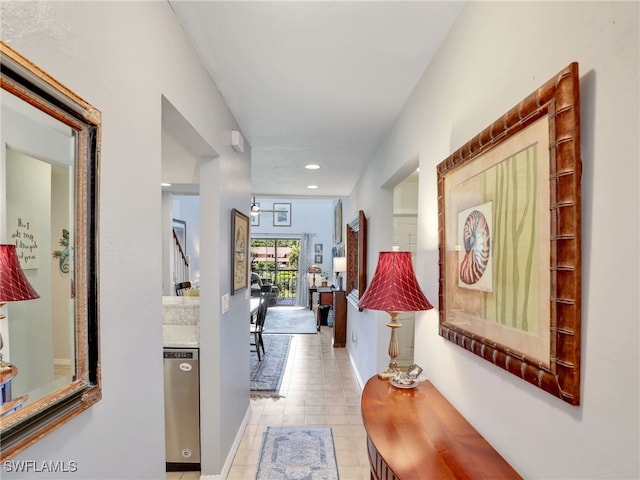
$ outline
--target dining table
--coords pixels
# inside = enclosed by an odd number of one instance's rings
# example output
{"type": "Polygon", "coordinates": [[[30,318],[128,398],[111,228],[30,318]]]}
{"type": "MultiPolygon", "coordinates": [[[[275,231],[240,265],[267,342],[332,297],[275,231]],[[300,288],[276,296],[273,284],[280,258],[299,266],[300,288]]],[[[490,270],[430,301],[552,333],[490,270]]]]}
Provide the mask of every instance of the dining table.
{"type": "Polygon", "coordinates": [[[250,300],[250,319],[251,323],[254,323],[257,312],[261,301],[261,297],[251,297],[250,300]]]}

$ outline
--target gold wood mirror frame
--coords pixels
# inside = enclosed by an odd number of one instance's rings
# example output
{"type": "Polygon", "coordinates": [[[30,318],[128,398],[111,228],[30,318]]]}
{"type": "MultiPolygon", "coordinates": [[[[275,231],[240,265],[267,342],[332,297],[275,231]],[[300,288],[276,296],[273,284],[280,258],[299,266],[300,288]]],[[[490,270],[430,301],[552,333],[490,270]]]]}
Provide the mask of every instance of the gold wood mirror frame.
{"type": "MultiPolygon", "coordinates": [[[[9,314],[1,322],[6,322],[5,351],[9,350],[8,364],[12,364],[14,356],[18,359],[11,381],[3,374],[3,395],[0,422],[1,461],[9,459],[101,399],[99,346],[98,217],[99,157],[101,122],[101,113],[3,42],[0,42],[2,109],[19,109],[16,119],[25,119],[25,124],[37,126],[26,130],[20,122],[3,118],[0,171],[0,191],[6,192],[16,188],[7,178],[23,168],[29,161],[49,170],[43,175],[37,174],[32,178],[20,173],[26,182],[44,182],[56,195],[60,189],[66,193],[61,209],[50,194],[48,198],[50,218],[8,197],[1,205],[0,243],[14,243],[26,233],[20,231],[21,220],[15,221],[15,205],[36,224],[41,225],[39,235],[45,247],[38,246],[36,266],[25,266],[26,254],[22,251],[21,264],[30,282],[48,282],[39,293],[41,298],[27,302],[12,302],[2,307],[2,311],[9,314]],[[33,343],[28,350],[19,342],[12,344],[13,316],[16,325],[25,330],[29,340],[36,341],[36,336],[49,335],[55,338],[59,317],[68,330],[66,350],[69,354],[65,373],[24,392],[15,383],[28,375],[30,357],[38,355],[33,343]],[[65,136],[69,161],[61,166],[54,160],[48,160],[47,148],[41,148],[43,155],[33,154],[8,139],[37,136],[41,130],[65,136]],[[43,316],[50,320],[46,329],[34,331],[33,324],[41,322],[43,316]],[[64,223],[62,239],[59,226],[52,220],[54,216],[63,218],[64,223]],[[21,405],[11,405],[12,394],[24,399],[21,405]],[[59,315],[55,307],[55,301],[62,302],[65,314],[59,315]],[[49,285],[56,281],[63,289],[57,291],[49,285]],[[63,188],[58,188],[58,175],[61,170],[63,188]],[[17,154],[18,162],[27,157],[22,164],[8,158],[17,154]],[[32,313],[32,305],[37,307],[37,315],[32,313]],[[62,257],[69,262],[63,266],[62,257]],[[63,280],[54,279],[55,274],[63,280]]],[[[54,354],[46,368],[53,370],[56,362],[54,354]]],[[[37,140],[47,147],[45,135],[37,140]]]]}

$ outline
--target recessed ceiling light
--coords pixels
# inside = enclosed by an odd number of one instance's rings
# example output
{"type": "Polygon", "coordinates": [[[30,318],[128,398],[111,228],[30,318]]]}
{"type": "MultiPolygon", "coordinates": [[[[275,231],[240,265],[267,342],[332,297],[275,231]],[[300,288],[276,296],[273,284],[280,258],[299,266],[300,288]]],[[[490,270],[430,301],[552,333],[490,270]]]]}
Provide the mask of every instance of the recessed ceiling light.
{"type": "Polygon", "coordinates": [[[160,184],[162,185],[160,186],[165,187],[169,187],[173,184],[164,182],[160,184]]]}
{"type": "Polygon", "coordinates": [[[312,170],[319,169],[320,167],[320,166],[316,164],[308,164],[304,166],[306,167],[304,168],[312,170]]]}
{"type": "Polygon", "coordinates": [[[307,187],[305,188],[312,189],[316,189],[319,187],[316,185],[307,185],[307,187]]]}

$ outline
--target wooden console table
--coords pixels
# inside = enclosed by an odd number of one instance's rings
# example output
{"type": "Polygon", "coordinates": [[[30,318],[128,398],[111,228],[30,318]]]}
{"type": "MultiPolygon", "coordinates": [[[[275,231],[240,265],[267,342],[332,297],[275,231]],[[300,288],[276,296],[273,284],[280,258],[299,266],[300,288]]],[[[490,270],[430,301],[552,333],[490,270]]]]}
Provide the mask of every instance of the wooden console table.
{"type": "Polygon", "coordinates": [[[363,421],[367,434],[367,445],[371,469],[371,480],[475,479],[488,478],[504,480],[522,478],[460,414],[428,380],[411,389],[399,389],[391,385],[388,380],[381,380],[376,376],[369,379],[362,393],[361,405],[363,421]]]}
{"type": "Polygon", "coordinates": [[[346,296],[346,292],[341,290],[336,290],[329,287],[318,287],[319,299],[319,306],[332,306],[334,313],[333,336],[333,347],[337,348],[346,346],[346,329],[347,317],[346,296]]]}

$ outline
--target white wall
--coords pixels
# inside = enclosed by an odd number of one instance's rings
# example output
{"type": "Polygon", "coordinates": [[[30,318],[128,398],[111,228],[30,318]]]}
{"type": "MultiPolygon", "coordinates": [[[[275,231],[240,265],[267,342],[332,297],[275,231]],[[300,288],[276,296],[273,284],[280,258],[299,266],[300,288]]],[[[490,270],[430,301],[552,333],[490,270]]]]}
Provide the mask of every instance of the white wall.
{"type": "MultiPolygon", "coordinates": [[[[582,399],[579,407],[573,407],[437,336],[438,314],[437,309],[417,315],[416,358],[434,384],[526,479],[628,479],[640,477],[639,450],[638,263],[638,224],[639,36],[638,31],[639,3],[631,2],[469,2],[417,86],[388,137],[376,154],[370,169],[377,172],[363,176],[351,199],[353,209],[362,208],[371,216],[369,236],[369,269],[378,250],[386,247],[385,221],[391,216],[374,194],[408,159],[420,156],[420,200],[417,275],[429,300],[437,302],[438,284],[436,165],[573,60],[580,63],[582,156],[583,166],[582,399]]],[[[362,356],[362,350],[379,348],[378,357],[386,358],[385,342],[380,341],[362,326],[357,347],[349,346],[362,373],[372,372],[362,356]]],[[[349,325],[356,326],[372,312],[361,314],[349,309],[349,325]]]]}
{"type": "MultiPolygon", "coordinates": [[[[332,272],[333,267],[332,260],[332,249],[334,245],[334,236],[333,209],[337,200],[320,198],[299,199],[256,197],[256,201],[262,210],[273,210],[273,203],[291,203],[291,227],[273,226],[273,214],[265,212],[260,214],[260,225],[251,227],[251,237],[299,238],[301,233],[312,233],[311,250],[313,253],[313,244],[323,244],[323,262],[319,264],[324,272],[332,272]]],[[[309,261],[315,263],[312,255],[309,261]]],[[[333,275],[331,275],[330,284],[333,280],[333,275]]]]}
{"type": "MultiPolygon", "coordinates": [[[[249,309],[245,296],[232,296],[229,313],[220,316],[220,294],[228,293],[230,208],[235,207],[248,213],[250,185],[250,148],[240,157],[230,146],[230,130],[239,128],[213,83],[190,46],[167,2],[2,2],[1,38],[102,112],[100,215],[100,295],[102,400],[16,457],[17,460],[74,460],[78,464],[77,478],[88,479],[124,478],[157,480],[165,477],[161,309],[162,282],[161,195],[161,131],[162,95],[168,99],[219,156],[200,160],[212,167],[200,184],[201,196],[210,202],[202,208],[201,234],[208,250],[201,252],[201,317],[203,321],[201,362],[205,363],[201,397],[207,406],[203,412],[203,474],[212,475],[220,473],[249,406],[248,363],[246,352],[246,320],[249,309]],[[221,373],[221,364],[235,366],[221,373]]],[[[2,471],[3,478],[33,478],[33,471],[21,474],[2,471]]],[[[62,478],[66,475],[38,473],[38,478],[62,478]]]]}

